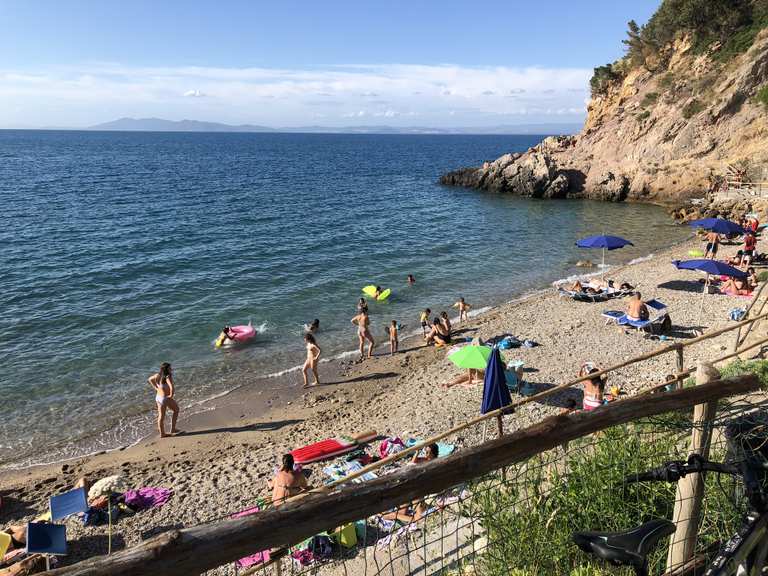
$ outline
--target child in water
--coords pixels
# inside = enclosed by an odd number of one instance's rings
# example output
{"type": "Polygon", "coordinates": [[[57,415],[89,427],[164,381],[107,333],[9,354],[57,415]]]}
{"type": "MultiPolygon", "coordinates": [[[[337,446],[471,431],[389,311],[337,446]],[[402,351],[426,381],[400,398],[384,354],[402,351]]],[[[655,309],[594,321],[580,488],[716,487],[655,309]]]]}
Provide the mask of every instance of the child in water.
{"type": "Polygon", "coordinates": [[[389,329],[389,336],[390,350],[392,356],[398,351],[398,326],[396,320],[392,320],[389,329]]]}
{"type": "Polygon", "coordinates": [[[459,312],[459,321],[464,320],[468,320],[468,310],[472,307],[467,303],[466,303],[463,297],[460,297],[458,301],[453,305],[454,308],[458,308],[459,312]]]}
{"type": "Polygon", "coordinates": [[[429,323],[429,317],[432,311],[428,308],[427,308],[421,312],[420,317],[420,321],[423,331],[423,335],[426,336],[428,331],[429,323]]]}
{"type": "Polygon", "coordinates": [[[304,340],[306,345],[307,357],[302,368],[302,374],[304,383],[303,386],[305,388],[309,387],[308,378],[308,373],[310,369],[314,376],[314,385],[319,385],[319,380],[317,366],[321,351],[314,337],[311,333],[304,334],[304,340]]]}
{"type": "Polygon", "coordinates": [[[410,273],[407,277],[407,282],[410,286],[411,285],[415,284],[416,281],[414,276],[411,274],[410,273]]]}

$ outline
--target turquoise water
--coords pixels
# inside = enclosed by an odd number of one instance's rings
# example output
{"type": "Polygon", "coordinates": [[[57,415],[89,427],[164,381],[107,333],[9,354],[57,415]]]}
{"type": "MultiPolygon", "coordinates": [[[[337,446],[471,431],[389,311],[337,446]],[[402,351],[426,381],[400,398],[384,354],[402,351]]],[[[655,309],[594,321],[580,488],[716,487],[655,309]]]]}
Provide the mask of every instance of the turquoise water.
{"type": "MultiPolygon", "coordinates": [[[[600,257],[573,246],[578,237],[605,231],[629,237],[637,246],[609,254],[609,262],[628,261],[685,238],[687,231],[673,225],[662,209],[651,206],[569,201],[536,201],[441,187],[436,182],[442,172],[527,148],[541,138],[528,136],[409,136],[258,134],[191,134],[0,131],[1,264],[0,387],[4,408],[0,430],[1,462],[27,463],[117,445],[147,432],[134,424],[154,405],[146,378],[163,361],[173,362],[182,406],[302,363],[302,325],[315,317],[321,320],[320,344],[327,358],[357,346],[351,319],[361,287],[374,283],[394,290],[388,304],[371,304],[373,334],[383,336],[384,324],[395,319],[415,330],[419,309],[445,310],[461,294],[477,308],[493,305],[573,273],[577,259],[600,257]],[[237,350],[216,350],[211,344],[223,324],[243,324],[251,320],[262,332],[253,345],[237,350]],[[406,286],[407,273],[417,276],[416,286],[406,286]]],[[[286,385],[298,384],[301,375],[291,372],[286,385]]]]}

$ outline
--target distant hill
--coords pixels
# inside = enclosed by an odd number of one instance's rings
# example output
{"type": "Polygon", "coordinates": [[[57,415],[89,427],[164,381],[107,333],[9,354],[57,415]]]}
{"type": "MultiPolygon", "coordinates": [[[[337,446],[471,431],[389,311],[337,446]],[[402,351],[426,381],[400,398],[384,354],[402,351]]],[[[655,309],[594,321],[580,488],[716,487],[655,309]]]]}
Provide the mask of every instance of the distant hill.
{"type": "Polygon", "coordinates": [[[282,128],[274,128],[250,124],[232,125],[222,123],[191,120],[176,121],[157,118],[147,118],[139,119],[126,117],[89,127],[88,130],[103,131],[140,131],[163,132],[211,132],[272,133],[278,132],[287,133],[334,133],[357,134],[487,134],[503,135],[526,134],[570,134],[578,131],[582,125],[573,123],[549,124],[509,125],[487,127],[465,127],[443,128],[418,127],[364,126],[330,127],[314,126],[282,128]]]}
{"type": "Polygon", "coordinates": [[[231,125],[220,123],[191,120],[184,120],[176,121],[157,118],[133,118],[125,117],[116,120],[89,127],[88,130],[111,131],[145,131],[168,132],[274,132],[275,130],[267,127],[254,125],[231,125]]]}

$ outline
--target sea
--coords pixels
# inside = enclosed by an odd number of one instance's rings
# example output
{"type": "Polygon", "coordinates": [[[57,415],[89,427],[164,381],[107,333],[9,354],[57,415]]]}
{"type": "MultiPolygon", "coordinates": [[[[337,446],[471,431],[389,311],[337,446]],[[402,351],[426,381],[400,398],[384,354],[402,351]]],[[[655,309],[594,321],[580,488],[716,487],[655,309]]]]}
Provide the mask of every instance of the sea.
{"type": "Polygon", "coordinates": [[[304,324],[320,319],[318,338],[325,359],[348,357],[358,344],[352,319],[362,287],[373,284],[393,291],[386,303],[370,302],[373,333],[385,351],[385,324],[397,319],[405,333],[419,331],[418,316],[421,309],[453,311],[450,305],[463,296],[476,313],[552,284],[555,280],[579,273],[577,260],[601,261],[602,253],[576,248],[577,238],[606,232],[629,238],[635,245],[606,254],[609,267],[643,257],[688,237],[688,230],[674,224],[662,208],[650,205],[534,200],[439,185],[440,174],[529,148],[545,136],[384,135],[96,132],[0,130],[0,469],[50,462],[133,443],[150,433],[154,394],[146,380],[164,360],[172,363],[182,410],[240,386],[257,385],[261,377],[281,374],[285,388],[300,387],[304,324]],[[225,349],[213,346],[222,325],[250,324],[259,332],[249,345],[225,349]],[[409,273],[417,279],[412,287],[405,282],[409,273]]]}

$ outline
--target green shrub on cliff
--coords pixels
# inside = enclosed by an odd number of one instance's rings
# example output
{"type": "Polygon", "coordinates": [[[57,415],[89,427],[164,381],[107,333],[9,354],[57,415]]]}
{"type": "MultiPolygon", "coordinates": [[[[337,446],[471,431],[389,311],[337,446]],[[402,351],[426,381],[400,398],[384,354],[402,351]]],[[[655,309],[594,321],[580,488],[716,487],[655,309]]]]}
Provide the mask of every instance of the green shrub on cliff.
{"type": "Polygon", "coordinates": [[[747,50],[752,44],[757,33],[763,28],[768,26],[768,0],[664,0],[645,26],[640,27],[633,21],[629,22],[628,36],[624,43],[627,47],[628,58],[636,65],[644,64],[649,54],[657,54],[677,37],[683,34],[691,34],[695,53],[703,52],[716,42],[722,44],[717,56],[722,62],[747,50]]]}
{"type": "Polygon", "coordinates": [[[682,114],[685,119],[689,119],[701,112],[704,108],[704,106],[698,99],[693,99],[687,104],[683,107],[682,114]]]}
{"type": "Polygon", "coordinates": [[[755,98],[758,103],[761,103],[768,108],[768,83],[758,90],[757,94],[756,94],[755,98]]]}
{"type": "Polygon", "coordinates": [[[646,108],[656,103],[660,95],[656,92],[648,92],[644,97],[641,104],[642,107],[646,108]]]}
{"type": "Polygon", "coordinates": [[[590,81],[591,92],[593,97],[598,95],[605,94],[609,86],[613,83],[621,80],[623,77],[619,67],[614,63],[610,63],[605,65],[594,68],[594,73],[590,81]]]}

